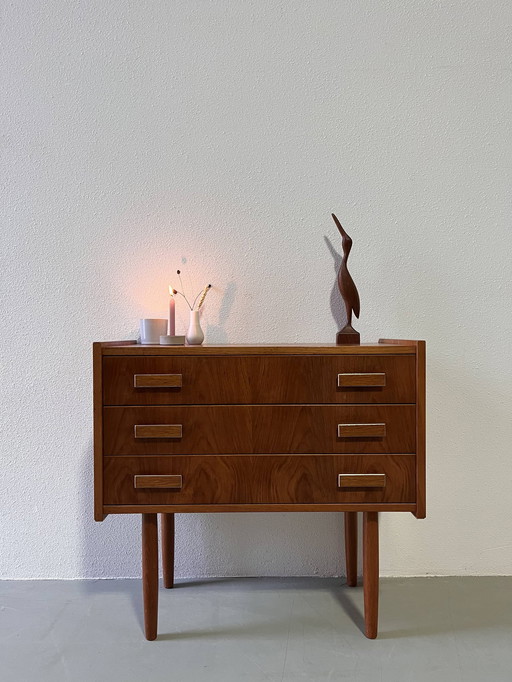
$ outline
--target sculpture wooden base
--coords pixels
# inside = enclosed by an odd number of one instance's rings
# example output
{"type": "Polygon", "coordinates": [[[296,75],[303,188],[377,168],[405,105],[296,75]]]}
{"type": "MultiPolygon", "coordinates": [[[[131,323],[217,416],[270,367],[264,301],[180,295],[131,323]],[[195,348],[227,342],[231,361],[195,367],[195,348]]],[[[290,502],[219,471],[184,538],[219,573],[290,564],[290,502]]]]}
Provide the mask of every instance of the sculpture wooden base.
{"type": "Polygon", "coordinates": [[[360,334],[350,325],[346,325],[343,329],[338,332],[336,339],[336,345],[360,345],[360,334]]]}

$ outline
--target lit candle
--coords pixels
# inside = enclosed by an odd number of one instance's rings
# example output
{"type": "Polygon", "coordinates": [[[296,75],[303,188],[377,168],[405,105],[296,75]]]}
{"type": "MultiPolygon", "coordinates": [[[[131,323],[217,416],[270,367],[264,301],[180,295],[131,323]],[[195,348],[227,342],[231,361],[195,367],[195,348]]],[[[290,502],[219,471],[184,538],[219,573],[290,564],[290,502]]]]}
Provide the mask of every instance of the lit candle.
{"type": "Polygon", "coordinates": [[[169,286],[170,300],[169,305],[168,328],[168,336],[175,336],[175,305],[174,290],[172,286],[169,286]]]}

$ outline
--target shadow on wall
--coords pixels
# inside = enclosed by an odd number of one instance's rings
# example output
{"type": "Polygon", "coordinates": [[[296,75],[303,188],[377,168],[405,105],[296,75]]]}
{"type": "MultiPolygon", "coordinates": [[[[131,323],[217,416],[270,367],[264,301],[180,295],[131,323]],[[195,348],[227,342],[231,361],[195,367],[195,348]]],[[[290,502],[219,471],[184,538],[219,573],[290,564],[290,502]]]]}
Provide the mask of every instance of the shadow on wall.
{"type": "Polygon", "coordinates": [[[217,324],[208,324],[206,330],[207,340],[217,344],[224,344],[228,343],[227,333],[225,327],[230,315],[235,298],[237,288],[235,282],[232,281],[227,284],[219,310],[217,324]]]}

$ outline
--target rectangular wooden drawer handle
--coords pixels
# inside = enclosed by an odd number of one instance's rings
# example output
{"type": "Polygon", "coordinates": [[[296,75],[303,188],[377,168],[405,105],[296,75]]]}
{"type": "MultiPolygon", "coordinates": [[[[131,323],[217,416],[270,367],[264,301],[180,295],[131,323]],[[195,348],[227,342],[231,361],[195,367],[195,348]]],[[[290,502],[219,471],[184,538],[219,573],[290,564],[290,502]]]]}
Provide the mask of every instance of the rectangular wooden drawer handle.
{"type": "Polygon", "coordinates": [[[134,374],[134,388],[182,388],[182,374],[134,374]]]}
{"type": "Polygon", "coordinates": [[[357,487],[366,488],[384,488],[386,484],[386,474],[338,474],[338,488],[353,488],[357,487]]]}
{"type": "Polygon", "coordinates": [[[386,387],[386,373],[342,373],[338,375],[338,387],[386,387]]]}
{"type": "Polygon", "coordinates": [[[134,475],[134,487],[138,489],[143,488],[182,489],[182,475],[134,475]]]}
{"type": "Polygon", "coordinates": [[[364,423],[362,424],[338,424],[338,437],[386,437],[386,423],[364,423]]]}
{"type": "Polygon", "coordinates": [[[163,439],[168,438],[182,438],[182,424],[164,424],[160,425],[157,424],[153,425],[134,425],[134,432],[135,438],[143,439],[144,438],[163,439]]]}

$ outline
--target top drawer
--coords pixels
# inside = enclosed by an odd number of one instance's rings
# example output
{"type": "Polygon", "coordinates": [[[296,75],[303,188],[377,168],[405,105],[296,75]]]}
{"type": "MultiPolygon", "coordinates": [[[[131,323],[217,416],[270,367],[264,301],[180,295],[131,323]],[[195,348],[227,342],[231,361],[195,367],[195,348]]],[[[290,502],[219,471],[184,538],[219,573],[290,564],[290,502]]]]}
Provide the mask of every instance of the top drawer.
{"type": "Polygon", "coordinates": [[[206,357],[154,356],[113,356],[103,358],[103,400],[105,405],[226,404],[382,403],[415,403],[415,357],[407,355],[329,356],[325,355],[303,356],[275,356],[210,356],[206,357]]]}

